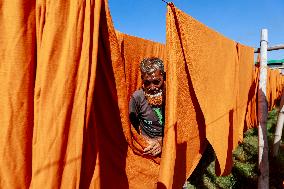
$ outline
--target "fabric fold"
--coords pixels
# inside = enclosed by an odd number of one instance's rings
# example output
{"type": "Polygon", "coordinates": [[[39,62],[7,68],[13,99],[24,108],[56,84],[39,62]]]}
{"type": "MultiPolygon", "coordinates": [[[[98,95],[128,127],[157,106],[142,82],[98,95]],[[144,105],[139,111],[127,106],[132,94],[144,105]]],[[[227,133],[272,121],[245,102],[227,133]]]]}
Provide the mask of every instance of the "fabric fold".
{"type": "MultiPolygon", "coordinates": [[[[172,170],[173,168],[172,177],[172,182],[169,173],[163,172],[160,171],[159,177],[164,185],[168,188],[181,188],[184,183],[193,171],[199,161],[206,146],[205,133],[205,125],[204,118],[196,97],[194,89],[192,86],[192,79],[187,69],[187,65],[184,62],[184,50],[180,40],[180,33],[181,26],[176,26],[177,22],[176,17],[177,17],[176,12],[173,7],[168,6],[167,19],[167,39],[166,43],[167,51],[167,63],[166,100],[166,121],[165,130],[170,133],[165,132],[165,138],[169,135],[175,135],[175,142],[170,140],[168,145],[166,140],[164,144],[173,147],[167,147],[173,149],[172,153],[176,155],[169,153],[162,154],[161,166],[167,166],[172,170]],[[167,159],[171,160],[166,163],[162,162],[167,159]],[[172,134],[175,130],[176,134],[172,134]]],[[[163,171],[163,167],[159,168],[163,171]]]]}
{"type": "Polygon", "coordinates": [[[34,133],[33,144],[32,179],[31,188],[39,188],[44,185],[47,188],[63,188],[67,187],[78,188],[80,184],[81,166],[83,150],[83,141],[84,131],[87,127],[93,96],[93,90],[95,81],[94,76],[96,70],[98,46],[99,30],[101,11],[100,5],[103,1],[97,0],[93,2],[83,1],[79,3],[75,0],[65,1],[50,1],[48,2],[44,1],[37,1],[37,43],[37,64],[34,105],[35,109],[34,133]]]}
{"type": "Polygon", "coordinates": [[[0,94],[0,156],[0,188],[29,188],[32,177],[32,150],[34,110],[33,103],[36,61],[36,43],[35,20],[36,16],[35,5],[36,1],[30,1],[27,5],[26,1],[18,0],[2,0],[0,8],[0,94]]]}
{"type": "MultiPolygon", "coordinates": [[[[170,4],[167,11],[166,45],[132,36],[115,31],[106,0],[83,1],[73,0],[40,0],[27,3],[21,0],[2,0],[0,8],[0,105],[0,188],[160,188],[180,188],[195,169],[209,141],[215,150],[217,158],[216,170],[219,175],[229,174],[232,166],[232,151],[242,139],[243,130],[257,125],[257,99],[259,68],[253,66],[253,49],[230,40],[184,13],[170,4]],[[163,59],[166,69],[166,113],[162,157],[148,157],[142,155],[142,151],[149,144],[131,127],[128,115],[128,105],[131,94],[142,86],[139,65],[143,58],[154,56],[163,59]]],[[[267,90],[269,107],[273,108],[283,92],[284,78],[276,71],[270,70],[267,90]]]]}
{"type": "MultiPolygon", "coordinates": [[[[170,54],[175,54],[169,62],[184,66],[183,70],[178,71],[179,75],[183,73],[188,73],[180,78],[180,82],[190,79],[191,83],[186,88],[193,87],[190,98],[194,99],[198,102],[196,107],[200,106],[200,111],[196,114],[200,116],[204,116],[204,120],[206,127],[206,137],[213,147],[217,157],[216,173],[224,176],[230,172],[232,165],[232,151],[236,146],[239,139],[238,133],[242,131],[246,105],[246,100],[248,96],[249,88],[253,66],[252,67],[253,50],[250,48],[247,53],[244,47],[229,39],[223,36],[179,10],[171,4],[169,11],[169,18],[173,20],[171,25],[167,25],[176,36],[169,39],[169,44],[172,43],[170,54]],[[239,80],[242,72],[246,71],[248,79],[239,80]],[[179,61],[174,62],[175,59],[179,59],[179,61]],[[242,61],[249,57],[247,61],[242,61]]],[[[184,99],[182,103],[178,103],[178,108],[183,106],[188,99],[184,99]]],[[[185,117],[189,117],[190,113],[188,111],[185,117]]],[[[183,94],[178,94],[181,99],[183,94]]],[[[200,129],[200,123],[199,127],[196,129],[200,129]]]]}

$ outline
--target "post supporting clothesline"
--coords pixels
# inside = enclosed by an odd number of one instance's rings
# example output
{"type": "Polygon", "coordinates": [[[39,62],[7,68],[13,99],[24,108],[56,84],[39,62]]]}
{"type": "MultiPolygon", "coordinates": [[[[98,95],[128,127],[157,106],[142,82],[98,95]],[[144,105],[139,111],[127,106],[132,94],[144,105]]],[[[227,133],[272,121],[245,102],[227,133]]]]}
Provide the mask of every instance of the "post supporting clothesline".
{"type": "Polygon", "coordinates": [[[261,31],[260,52],[260,74],[259,78],[258,101],[258,116],[259,120],[258,131],[258,164],[259,172],[258,185],[258,189],[268,189],[269,187],[269,172],[268,151],[267,130],[266,128],[268,109],[266,94],[266,90],[267,70],[267,54],[268,34],[268,30],[266,29],[262,29],[261,31]]]}
{"type": "Polygon", "coordinates": [[[273,149],[273,157],[276,157],[278,154],[279,147],[281,143],[282,132],[283,128],[284,120],[284,105],[283,107],[284,101],[284,94],[282,93],[280,105],[280,110],[278,115],[277,124],[275,130],[274,138],[273,149]]]}
{"type": "Polygon", "coordinates": [[[282,94],[280,104],[280,108],[277,120],[277,122],[275,130],[273,146],[273,157],[276,157],[278,154],[279,148],[281,144],[282,132],[283,132],[284,122],[284,94],[282,89],[282,94]]]}

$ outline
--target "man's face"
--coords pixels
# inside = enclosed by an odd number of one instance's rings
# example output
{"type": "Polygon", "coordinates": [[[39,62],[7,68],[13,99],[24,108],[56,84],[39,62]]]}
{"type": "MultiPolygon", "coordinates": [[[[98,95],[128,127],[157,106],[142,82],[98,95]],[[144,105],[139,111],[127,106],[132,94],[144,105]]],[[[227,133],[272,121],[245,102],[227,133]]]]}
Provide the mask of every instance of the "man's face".
{"type": "Polygon", "coordinates": [[[162,73],[160,70],[156,70],[156,71],[150,74],[147,74],[147,73],[142,76],[143,84],[144,91],[149,94],[153,95],[158,93],[163,87],[164,81],[162,73]]]}

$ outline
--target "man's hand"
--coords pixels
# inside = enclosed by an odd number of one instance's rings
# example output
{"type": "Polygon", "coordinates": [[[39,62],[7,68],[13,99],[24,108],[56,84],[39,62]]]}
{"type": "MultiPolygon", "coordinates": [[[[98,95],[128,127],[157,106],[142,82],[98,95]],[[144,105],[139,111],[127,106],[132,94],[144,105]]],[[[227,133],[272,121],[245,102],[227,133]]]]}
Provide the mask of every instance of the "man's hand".
{"type": "Polygon", "coordinates": [[[162,144],[161,139],[148,139],[149,146],[144,149],[144,151],[143,155],[149,155],[156,156],[160,154],[162,149],[162,144]]]}

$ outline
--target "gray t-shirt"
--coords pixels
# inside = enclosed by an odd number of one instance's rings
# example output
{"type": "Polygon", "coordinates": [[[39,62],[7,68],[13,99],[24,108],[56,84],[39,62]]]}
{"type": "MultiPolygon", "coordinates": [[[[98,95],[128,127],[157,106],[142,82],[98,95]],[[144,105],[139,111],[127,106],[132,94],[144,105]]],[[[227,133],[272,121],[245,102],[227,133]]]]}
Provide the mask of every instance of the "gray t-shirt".
{"type": "Polygon", "coordinates": [[[142,89],[135,91],[131,97],[129,104],[129,117],[132,124],[135,128],[139,134],[141,128],[142,135],[146,135],[151,138],[160,137],[164,136],[163,135],[164,125],[164,115],[163,106],[151,106],[149,105],[147,100],[142,89]]]}

